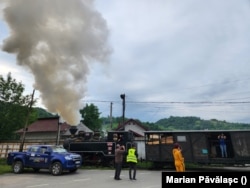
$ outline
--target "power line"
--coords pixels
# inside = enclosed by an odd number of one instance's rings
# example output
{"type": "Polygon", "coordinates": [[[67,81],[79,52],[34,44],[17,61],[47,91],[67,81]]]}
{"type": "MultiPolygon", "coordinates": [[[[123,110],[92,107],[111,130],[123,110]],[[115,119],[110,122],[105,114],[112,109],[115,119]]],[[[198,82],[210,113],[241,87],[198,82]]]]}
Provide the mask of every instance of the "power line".
{"type": "MultiPolygon", "coordinates": [[[[177,101],[144,101],[146,102],[140,101],[126,101],[126,103],[137,104],[250,104],[250,101],[195,101],[181,101],[183,102],[177,101]]],[[[97,102],[106,103],[110,103],[111,101],[97,100],[92,100],[90,101],[85,101],[85,103],[99,103],[97,102]]],[[[112,101],[113,103],[120,103],[120,101],[112,101]]]]}

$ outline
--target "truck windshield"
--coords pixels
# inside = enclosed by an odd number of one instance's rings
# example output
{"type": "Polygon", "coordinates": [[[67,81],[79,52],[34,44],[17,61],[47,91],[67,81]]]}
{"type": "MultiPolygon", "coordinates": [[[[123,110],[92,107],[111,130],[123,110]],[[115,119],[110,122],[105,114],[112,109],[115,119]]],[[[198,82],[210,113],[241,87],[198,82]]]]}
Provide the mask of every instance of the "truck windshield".
{"type": "Polygon", "coordinates": [[[54,147],[52,148],[53,152],[62,153],[68,152],[67,151],[67,150],[63,148],[58,147],[54,147]]]}

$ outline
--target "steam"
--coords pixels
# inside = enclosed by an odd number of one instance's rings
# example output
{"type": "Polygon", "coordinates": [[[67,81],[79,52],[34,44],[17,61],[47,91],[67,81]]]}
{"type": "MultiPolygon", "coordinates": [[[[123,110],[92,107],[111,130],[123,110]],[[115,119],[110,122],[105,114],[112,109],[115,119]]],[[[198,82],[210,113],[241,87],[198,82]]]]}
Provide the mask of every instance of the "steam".
{"type": "Polygon", "coordinates": [[[87,78],[90,63],[99,62],[107,63],[111,51],[107,44],[108,36],[109,32],[105,21],[99,13],[94,8],[93,0],[8,0],[4,12],[4,17],[10,28],[10,36],[3,41],[3,50],[9,53],[15,53],[17,56],[17,63],[29,69],[34,76],[35,80],[33,87],[40,92],[43,105],[52,113],[58,113],[68,123],[72,125],[77,125],[80,121],[79,109],[81,108],[80,101],[85,95],[87,78]]]}

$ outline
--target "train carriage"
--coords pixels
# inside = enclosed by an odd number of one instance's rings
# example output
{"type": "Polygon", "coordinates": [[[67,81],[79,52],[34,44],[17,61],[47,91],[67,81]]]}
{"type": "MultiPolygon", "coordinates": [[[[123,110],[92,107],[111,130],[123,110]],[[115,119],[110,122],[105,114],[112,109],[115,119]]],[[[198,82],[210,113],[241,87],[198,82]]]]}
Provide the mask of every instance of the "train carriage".
{"type": "Polygon", "coordinates": [[[147,161],[153,162],[154,166],[156,167],[173,166],[173,158],[172,154],[173,144],[177,142],[181,145],[183,155],[185,159],[185,163],[204,164],[244,165],[246,164],[250,164],[250,130],[180,130],[178,131],[145,131],[145,155],[147,161]],[[227,153],[229,155],[226,157],[222,157],[219,145],[218,135],[222,133],[226,136],[227,153]]]}

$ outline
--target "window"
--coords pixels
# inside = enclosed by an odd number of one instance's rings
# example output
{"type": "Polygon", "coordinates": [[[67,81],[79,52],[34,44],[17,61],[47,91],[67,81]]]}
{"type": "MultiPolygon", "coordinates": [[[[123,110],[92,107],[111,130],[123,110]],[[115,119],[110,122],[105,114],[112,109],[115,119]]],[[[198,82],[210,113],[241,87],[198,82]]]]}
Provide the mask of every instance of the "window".
{"type": "Polygon", "coordinates": [[[173,144],[174,142],[173,136],[171,135],[162,135],[161,138],[161,144],[173,144]]]}
{"type": "Polygon", "coordinates": [[[161,142],[159,141],[160,135],[158,134],[148,134],[147,137],[146,143],[150,145],[160,144],[159,143],[161,142]]]}
{"type": "Polygon", "coordinates": [[[38,146],[34,146],[32,147],[31,147],[30,151],[33,152],[37,152],[39,147],[38,146]]]}
{"type": "Polygon", "coordinates": [[[177,136],[177,142],[186,142],[186,136],[177,136]]]}
{"type": "Polygon", "coordinates": [[[42,147],[40,151],[40,152],[44,154],[47,150],[47,148],[46,147],[42,147]]]}
{"type": "Polygon", "coordinates": [[[165,144],[173,144],[174,142],[174,138],[172,134],[173,133],[148,133],[150,134],[146,134],[146,144],[150,145],[165,144]]]}

